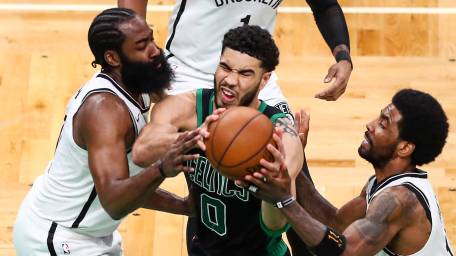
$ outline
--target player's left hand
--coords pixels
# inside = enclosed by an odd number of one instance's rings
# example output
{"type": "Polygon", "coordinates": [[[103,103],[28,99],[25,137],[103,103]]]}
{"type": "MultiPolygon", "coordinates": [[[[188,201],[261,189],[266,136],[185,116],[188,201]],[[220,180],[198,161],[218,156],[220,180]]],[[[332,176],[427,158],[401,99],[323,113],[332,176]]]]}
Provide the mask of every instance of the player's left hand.
{"type": "Polygon", "coordinates": [[[345,91],[352,71],[352,67],[351,63],[347,60],[343,60],[335,64],[330,67],[326,76],[324,79],[324,83],[329,83],[334,80],[333,84],[326,89],[322,91],[315,95],[315,97],[320,99],[330,101],[334,101],[338,99],[345,91]]]}

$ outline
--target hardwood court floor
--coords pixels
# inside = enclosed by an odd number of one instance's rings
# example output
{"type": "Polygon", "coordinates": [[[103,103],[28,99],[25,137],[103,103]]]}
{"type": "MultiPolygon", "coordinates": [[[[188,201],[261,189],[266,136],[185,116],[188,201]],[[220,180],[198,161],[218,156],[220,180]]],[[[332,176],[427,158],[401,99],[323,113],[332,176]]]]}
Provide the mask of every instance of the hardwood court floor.
{"type": "MultiPolygon", "coordinates": [[[[456,62],[440,57],[354,57],[355,68],[347,91],[341,99],[335,102],[326,102],[314,99],[313,95],[324,87],[322,81],[326,71],[333,59],[326,57],[295,56],[284,49],[278,70],[279,82],[293,109],[305,108],[311,113],[311,128],[307,150],[310,167],[318,188],[333,203],[338,206],[358,194],[368,177],[372,175],[372,168],[357,156],[357,149],[363,137],[366,123],[378,115],[381,108],[388,104],[393,94],[401,88],[411,87],[429,92],[440,100],[450,119],[450,134],[442,155],[434,163],[424,167],[429,173],[439,199],[446,224],[447,231],[454,249],[456,244],[456,157],[456,99],[455,87],[456,75],[456,62]]],[[[42,173],[47,163],[52,157],[54,147],[61,125],[66,104],[69,98],[96,71],[89,66],[92,59],[86,41],[86,33],[93,13],[55,13],[1,13],[0,18],[0,61],[0,181],[0,255],[15,255],[11,237],[12,227],[19,204],[35,178],[42,173]]],[[[185,255],[184,217],[145,210],[139,210],[127,217],[120,228],[124,241],[125,255],[185,255]]],[[[184,179],[180,176],[164,182],[163,187],[183,196],[187,193],[184,179]]],[[[165,40],[161,34],[159,42],[165,40]]]]}
{"type": "MultiPolygon", "coordinates": [[[[338,102],[323,102],[312,98],[314,93],[323,87],[320,81],[330,60],[323,58],[290,59],[283,60],[278,72],[285,93],[294,109],[303,107],[311,113],[311,129],[307,152],[310,166],[319,190],[338,206],[358,194],[366,180],[372,173],[372,168],[357,156],[356,149],[362,139],[365,123],[376,116],[381,108],[388,103],[393,93],[400,88],[411,87],[430,92],[441,101],[450,118],[451,130],[446,147],[438,160],[427,167],[439,198],[450,238],[454,246],[456,235],[456,194],[453,190],[456,186],[456,143],[454,130],[456,117],[456,96],[453,92],[456,64],[443,59],[399,58],[355,58],[356,67],[346,94],[338,102]]],[[[33,56],[16,55],[15,66],[3,65],[1,91],[2,106],[0,127],[2,143],[1,159],[2,173],[4,183],[0,188],[0,255],[14,255],[11,240],[12,226],[18,205],[35,177],[41,174],[46,163],[50,159],[61,122],[65,103],[72,92],[78,88],[91,70],[86,59],[74,53],[65,55],[33,56]],[[25,72],[20,65],[32,66],[25,72]]],[[[126,255],[185,255],[184,234],[184,217],[144,210],[139,210],[127,218],[120,229],[124,236],[126,255]]],[[[163,187],[182,195],[186,194],[185,181],[180,177],[166,182],[163,187]]],[[[1,53],[2,64],[11,59],[9,53],[1,53]]]]}

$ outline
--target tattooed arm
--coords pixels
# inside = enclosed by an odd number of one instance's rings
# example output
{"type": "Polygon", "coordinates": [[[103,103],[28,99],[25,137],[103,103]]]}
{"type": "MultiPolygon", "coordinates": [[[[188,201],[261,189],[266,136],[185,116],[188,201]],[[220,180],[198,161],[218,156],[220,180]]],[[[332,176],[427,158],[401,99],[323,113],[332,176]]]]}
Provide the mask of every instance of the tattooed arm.
{"type": "MultiPolygon", "coordinates": [[[[279,118],[276,122],[276,127],[283,129],[282,141],[284,148],[285,163],[288,169],[289,174],[293,181],[294,181],[301,169],[304,159],[301,142],[296,131],[295,130],[294,126],[291,121],[287,118],[279,118]]],[[[296,189],[292,189],[293,194],[296,189]]],[[[292,183],[294,187],[294,182],[292,182],[292,183]]]]}
{"type": "Polygon", "coordinates": [[[411,224],[415,218],[416,212],[414,210],[419,203],[415,195],[408,189],[401,186],[386,189],[377,196],[370,205],[365,218],[358,220],[348,227],[344,232],[347,239],[347,248],[344,255],[367,255],[376,253],[382,249],[398,234],[400,230],[411,224]]]}
{"type": "MultiPolygon", "coordinates": [[[[385,247],[398,233],[402,229],[408,225],[413,221],[414,214],[413,210],[417,204],[417,200],[414,194],[404,187],[394,187],[385,190],[374,199],[370,205],[365,217],[356,221],[347,228],[343,233],[346,238],[346,245],[345,250],[342,255],[373,255],[385,247]]],[[[295,202],[288,207],[282,208],[282,212],[303,241],[311,247],[317,246],[323,238],[326,227],[321,223],[313,218],[296,202],[295,202]]]]}
{"type": "MultiPolygon", "coordinates": [[[[291,182],[291,191],[292,195],[296,195],[295,183],[294,180],[298,174],[303,163],[303,153],[301,143],[299,138],[291,121],[287,118],[279,118],[276,122],[276,127],[283,130],[281,141],[283,145],[281,145],[284,152],[284,161],[287,167],[289,176],[290,176],[293,182],[291,182]]],[[[262,216],[264,223],[268,228],[272,230],[276,230],[280,229],[285,226],[287,222],[285,217],[282,215],[278,209],[274,207],[269,203],[262,201],[262,216]]]]}

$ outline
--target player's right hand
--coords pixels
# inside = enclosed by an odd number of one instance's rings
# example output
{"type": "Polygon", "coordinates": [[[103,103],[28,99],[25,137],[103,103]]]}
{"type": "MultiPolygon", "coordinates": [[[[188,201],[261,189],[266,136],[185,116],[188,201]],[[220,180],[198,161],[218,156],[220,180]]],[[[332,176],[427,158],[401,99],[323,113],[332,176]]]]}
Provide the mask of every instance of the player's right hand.
{"type": "Polygon", "coordinates": [[[182,171],[185,172],[192,172],[193,168],[184,165],[184,162],[194,160],[198,158],[200,154],[186,154],[189,150],[195,146],[200,139],[199,129],[196,129],[192,131],[187,131],[179,135],[179,136],[162,159],[161,164],[164,173],[166,177],[174,177],[182,171]]]}

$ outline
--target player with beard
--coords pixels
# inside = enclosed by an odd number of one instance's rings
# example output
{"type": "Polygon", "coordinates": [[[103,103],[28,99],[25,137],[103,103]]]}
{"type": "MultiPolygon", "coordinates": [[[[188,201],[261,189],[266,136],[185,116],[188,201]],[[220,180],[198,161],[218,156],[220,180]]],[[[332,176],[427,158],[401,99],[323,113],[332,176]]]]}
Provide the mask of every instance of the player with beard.
{"type": "MultiPolygon", "coordinates": [[[[138,164],[146,167],[160,158],[175,139],[184,131],[191,131],[200,126],[201,137],[208,137],[207,124],[217,119],[224,109],[236,106],[245,106],[257,109],[270,118],[272,122],[286,131],[283,135],[283,141],[287,149],[286,161],[289,167],[291,177],[296,176],[302,166],[303,158],[300,141],[293,127],[284,113],[258,99],[259,92],[268,81],[278,62],[279,52],[269,32],[257,26],[243,26],[228,31],[224,37],[222,54],[214,76],[215,89],[201,89],[191,92],[168,96],[156,104],[152,110],[150,122],[143,130],[133,148],[134,161],[138,164]]],[[[189,255],[275,255],[280,256],[289,254],[288,248],[282,240],[281,235],[287,228],[285,218],[271,205],[253,197],[248,191],[255,191],[254,186],[248,190],[237,186],[234,182],[219,174],[210,164],[205,156],[205,144],[199,141],[199,148],[191,151],[201,156],[196,160],[186,162],[188,166],[194,168],[194,172],[186,174],[189,192],[195,200],[196,217],[189,218],[187,228],[193,236],[189,237],[190,242],[188,245],[189,255]]]]}
{"type": "Polygon", "coordinates": [[[123,217],[140,207],[163,210],[179,214],[191,214],[193,210],[187,201],[157,188],[165,178],[175,176],[182,171],[191,171],[189,167],[183,166],[183,161],[195,159],[199,156],[185,153],[199,140],[199,130],[183,134],[174,140],[169,149],[160,160],[142,168],[133,163],[131,151],[134,141],[145,124],[149,106],[149,94],[161,93],[168,85],[171,73],[161,51],[154,43],[152,31],[141,17],[129,9],[116,8],[103,11],[93,20],[88,33],[88,41],[95,60],[92,65],[101,65],[102,71],[97,73],[73,95],[67,107],[64,123],[56,146],[54,158],[41,176],[37,178],[28,194],[20,207],[14,229],[14,242],[18,255],[122,255],[120,235],[116,230],[123,217]]]}
{"type": "Polygon", "coordinates": [[[173,75],[173,73],[165,58],[162,50],[158,48],[159,52],[153,60],[145,62],[131,60],[121,51],[119,51],[119,58],[122,64],[123,62],[122,73],[122,81],[127,85],[132,85],[129,89],[134,93],[148,93],[161,94],[165,88],[169,86],[170,79],[173,75]],[[153,87],[150,85],[156,85],[153,87]]]}
{"type": "MultiPolygon", "coordinates": [[[[431,95],[411,89],[405,89],[395,93],[391,103],[381,110],[379,117],[368,123],[364,138],[358,150],[359,155],[373,165],[375,175],[370,178],[359,196],[338,209],[333,206],[321,196],[307,179],[303,179],[304,183],[298,185],[306,203],[302,208],[290,194],[290,181],[285,163],[279,168],[263,171],[244,178],[259,187],[258,197],[277,205],[304,242],[311,247],[316,255],[375,255],[379,256],[394,255],[414,255],[418,256],[439,255],[453,256],[446,234],[437,198],[427,177],[427,173],[416,167],[432,162],[441,153],[448,134],[448,124],[446,115],[440,104],[431,95]],[[267,183],[262,182],[263,178],[269,179],[267,183]]],[[[302,125],[298,130],[304,134],[308,132],[308,117],[305,113],[302,125]]],[[[284,153],[273,149],[277,159],[284,153]]]]}

